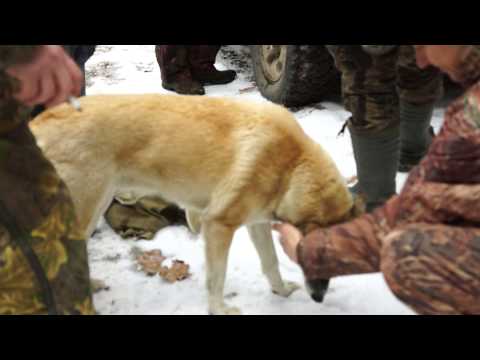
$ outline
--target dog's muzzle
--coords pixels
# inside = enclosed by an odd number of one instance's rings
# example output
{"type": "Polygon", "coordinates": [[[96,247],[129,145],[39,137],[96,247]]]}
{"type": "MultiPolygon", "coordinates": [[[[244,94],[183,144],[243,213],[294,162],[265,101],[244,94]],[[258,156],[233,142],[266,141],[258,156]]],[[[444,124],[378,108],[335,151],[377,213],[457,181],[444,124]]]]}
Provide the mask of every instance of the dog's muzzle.
{"type": "Polygon", "coordinates": [[[330,280],[314,280],[312,281],[306,281],[306,287],[311,297],[314,301],[318,303],[322,303],[327,292],[329,287],[329,284],[330,280]]]}

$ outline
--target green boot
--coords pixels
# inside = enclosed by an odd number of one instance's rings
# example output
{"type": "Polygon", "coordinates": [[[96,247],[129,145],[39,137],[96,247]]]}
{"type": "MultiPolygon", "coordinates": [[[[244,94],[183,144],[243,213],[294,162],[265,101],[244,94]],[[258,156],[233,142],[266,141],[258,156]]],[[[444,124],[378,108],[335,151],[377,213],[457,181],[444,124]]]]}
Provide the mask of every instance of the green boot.
{"type": "Polygon", "coordinates": [[[350,127],[350,131],[357,169],[358,184],[352,190],[364,198],[367,212],[370,212],[377,207],[382,205],[391,197],[396,193],[396,175],[398,166],[399,148],[399,125],[373,134],[359,133],[350,127]]]}
{"type": "Polygon", "coordinates": [[[434,136],[433,129],[430,125],[434,107],[433,103],[418,105],[400,101],[400,149],[399,172],[409,172],[413,167],[417,165],[426,154],[434,136]]]}

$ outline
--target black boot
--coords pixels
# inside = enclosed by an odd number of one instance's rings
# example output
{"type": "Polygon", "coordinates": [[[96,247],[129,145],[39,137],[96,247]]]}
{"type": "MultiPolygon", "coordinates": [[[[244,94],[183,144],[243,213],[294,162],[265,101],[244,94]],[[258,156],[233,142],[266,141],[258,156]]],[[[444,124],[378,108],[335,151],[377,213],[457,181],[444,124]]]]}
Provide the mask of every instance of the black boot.
{"type": "Polygon", "coordinates": [[[203,85],[216,85],[229,83],[235,80],[236,76],[236,72],[232,70],[219,71],[214,66],[217,54],[221,47],[217,45],[194,45],[188,47],[188,57],[192,73],[194,79],[198,81],[203,85]]]}
{"type": "Polygon", "coordinates": [[[411,104],[401,100],[400,105],[400,118],[401,122],[400,129],[400,149],[399,172],[409,172],[413,167],[417,165],[426,154],[434,136],[433,128],[430,125],[434,107],[432,103],[420,105],[411,104]]]}
{"type": "Polygon", "coordinates": [[[179,94],[186,95],[205,95],[205,90],[201,83],[193,79],[190,74],[181,73],[177,74],[175,78],[170,80],[164,80],[162,83],[162,87],[167,90],[173,91],[179,94]]]}
{"type": "Polygon", "coordinates": [[[351,190],[365,199],[367,212],[370,212],[377,207],[382,205],[391,197],[396,193],[396,175],[398,166],[399,148],[399,127],[397,126],[372,134],[357,133],[352,127],[350,131],[357,169],[358,184],[351,190]]]}

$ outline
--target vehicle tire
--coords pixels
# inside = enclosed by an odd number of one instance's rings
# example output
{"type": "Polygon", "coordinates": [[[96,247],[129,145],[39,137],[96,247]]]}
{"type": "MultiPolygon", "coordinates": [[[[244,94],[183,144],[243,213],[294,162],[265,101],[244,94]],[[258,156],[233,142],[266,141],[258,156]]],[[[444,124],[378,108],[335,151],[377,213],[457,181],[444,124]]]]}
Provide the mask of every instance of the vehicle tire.
{"type": "Polygon", "coordinates": [[[340,76],[335,67],[333,59],[324,45],[250,45],[251,53],[257,86],[262,95],[273,102],[290,107],[308,105],[323,100],[326,95],[338,95],[340,91],[340,76]]]}

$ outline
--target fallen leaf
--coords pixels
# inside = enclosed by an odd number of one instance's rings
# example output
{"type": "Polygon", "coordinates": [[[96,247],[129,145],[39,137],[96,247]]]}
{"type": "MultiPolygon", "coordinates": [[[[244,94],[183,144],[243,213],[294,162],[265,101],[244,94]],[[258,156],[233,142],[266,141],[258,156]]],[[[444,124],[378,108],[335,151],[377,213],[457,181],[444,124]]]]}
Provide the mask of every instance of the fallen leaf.
{"type": "Polygon", "coordinates": [[[157,274],[165,280],[171,283],[184,280],[191,276],[189,272],[189,265],[182,261],[175,259],[170,267],[164,266],[162,264],[167,258],[162,254],[161,250],[141,251],[136,250],[134,253],[140,270],[144,272],[149,276],[153,276],[157,274]]]}
{"type": "Polygon", "coordinates": [[[164,266],[160,269],[159,274],[163,279],[171,283],[184,280],[191,276],[189,272],[189,265],[182,261],[178,260],[174,260],[170,268],[164,266]]]}
{"type": "Polygon", "coordinates": [[[162,268],[162,264],[166,257],[162,255],[161,250],[153,250],[149,251],[146,251],[136,256],[137,263],[140,265],[140,269],[146,273],[147,275],[152,276],[160,272],[162,268]]]}

